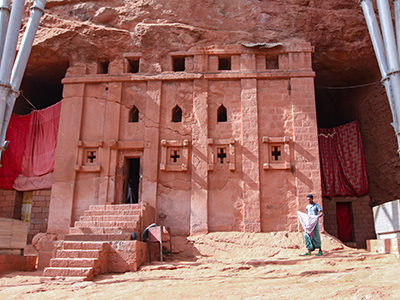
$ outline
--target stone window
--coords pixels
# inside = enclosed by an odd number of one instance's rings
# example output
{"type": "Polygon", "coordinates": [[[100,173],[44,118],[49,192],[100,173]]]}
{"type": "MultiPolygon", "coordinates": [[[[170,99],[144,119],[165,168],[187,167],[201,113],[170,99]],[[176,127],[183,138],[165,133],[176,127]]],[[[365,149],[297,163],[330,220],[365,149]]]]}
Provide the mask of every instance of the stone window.
{"type": "Polygon", "coordinates": [[[178,123],[182,121],[182,112],[181,108],[177,105],[172,109],[172,122],[178,123]]]}
{"type": "Polygon", "coordinates": [[[127,72],[130,73],[138,73],[139,71],[139,67],[140,59],[138,58],[136,59],[127,59],[127,72]]]}
{"type": "Polygon", "coordinates": [[[139,122],[139,111],[136,106],[133,106],[129,112],[129,122],[139,122]]]}
{"type": "Polygon", "coordinates": [[[109,70],[109,63],[111,63],[107,60],[103,60],[105,61],[99,61],[98,63],[97,74],[108,74],[109,70]]]}
{"type": "Polygon", "coordinates": [[[212,172],[215,168],[222,169],[226,169],[234,172],[236,168],[235,163],[236,158],[235,141],[234,139],[218,139],[208,138],[208,170],[212,172]]]}
{"type": "Polygon", "coordinates": [[[78,141],[78,152],[77,161],[74,169],[78,172],[100,172],[101,168],[98,163],[99,151],[100,147],[103,147],[103,141],[95,142],[90,142],[78,141]]]}
{"type": "Polygon", "coordinates": [[[172,61],[173,67],[173,71],[176,72],[181,72],[185,71],[185,57],[173,57],[172,61]]]}
{"type": "Polygon", "coordinates": [[[266,56],[266,69],[279,69],[279,56],[277,55],[270,55],[266,56]]]}
{"type": "Polygon", "coordinates": [[[218,60],[218,70],[231,70],[231,57],[219,57],[218,60]]]}
{"type": "Polygon", "coordinates": [[[264,150],[263,165],[263,169],[290,169],[291,165],[291,159],[290,146],[291,138],[286,136],[287,137],[263,137],[262,142],[263,140],[264,150]]]}
{"type": "Polygon", "coordinates": [[[92,164],[96,162],[97,155],[96,154],[96,150],[92,149],[88,149],[90,150],[86,150],[86,163],[88,164],[92,164]]]}
{"type": "Polygon", "coordinates": [[[179,141],[177,140],[161,140],[161,153],[160,170],[165,171],[188,171],[189,153],[189,140],[183,140],[179,141]]]}
{"type": "Polygon", "coordinates": [[[227,110],[224,105],[222,105],[218,108],[217,113],[217,122],[227,122],[227,110]]]}

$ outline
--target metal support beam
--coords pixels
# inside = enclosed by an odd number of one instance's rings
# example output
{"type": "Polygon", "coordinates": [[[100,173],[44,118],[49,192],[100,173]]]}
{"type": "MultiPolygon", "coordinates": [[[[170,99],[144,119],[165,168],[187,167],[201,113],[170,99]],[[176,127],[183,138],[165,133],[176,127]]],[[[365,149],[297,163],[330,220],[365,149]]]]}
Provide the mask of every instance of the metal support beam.
{"type": "Polygon", "coordinates": [[[387,0],[377,0],[383,37],[383,42],[382,37],[372,4],[371,0],[361,0],[360,4],[363,10],[367,25],[382,77],[382,82],[384,85],[392,113],[393,122],[391,124],[394,129],[398,145],[398,153],[400,157],[400,129],[399,125],[400,113],[400,72],[399,55],[397,50],[389,4],[387,0]]]}
{"type": "MultiPolygon", "coordinates": [[[[10,83],[11,90],[9,90],[7,97],[3,99],[6,100],[6,106],[4,112],[4,116],[1,122],[0,141],[0,145],[4,145],[6,143],[5,138],[7,129],[11,116],[18,93],[26,67],[29,58],[33,43],[40,20],[44,12],[44,8],[47,0],[35,0],[34,4],[31,8],[31,12],[18,54],[12,69],[10,83]]],[[[2,151],[0,147],[0,160],[2,151]]],[[[0,97],[0,101],[4,100],[0,97]]]]}
{"type": "Polygon", "coordinates": [[[1,60],[4,48],[4,44],[5,42],[8,25],[10,13],[10,0],[1,0],[0,3],[0,62],[1,60]]]}
{"type": "MultiPolygon", "coordinates": [[[[11,11],[10,20],[8,25],[3,53],[0,66],[0,125],[2,130],[6,105],[6,101],[11,89],[10,83],[10,79],[12,70],[12,66],[15,58],[17,42],[24,8],[25,0],[14,0],[11,11]]],[[[6,146],[4,141],[0,141],[0,147],[5,148],[6,146]]]]}

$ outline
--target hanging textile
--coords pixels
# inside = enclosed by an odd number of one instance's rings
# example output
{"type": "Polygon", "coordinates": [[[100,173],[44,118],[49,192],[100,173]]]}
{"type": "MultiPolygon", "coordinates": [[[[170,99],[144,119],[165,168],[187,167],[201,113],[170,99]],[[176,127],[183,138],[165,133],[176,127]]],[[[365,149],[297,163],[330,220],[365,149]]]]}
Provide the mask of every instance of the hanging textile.
{"type": "Polygon", "coordinates": [[[337,237],[343,242],[350,242],[353,240],[352,235],[351,211],[351,204],[349,203],[342,203],[338,202],[337,204],[336,202],[336,209],[337,229],[337,233],[338,233],[337,237]]]}
{"type": "Polygon", "coordinates": [[[361,196],[368,193],[368,184],[365,160],[359,127],[357,121],[354,121],[334,128],[324,129],[319,129],[319,143],[321,167],[322,191],[323,196],[329,197],[338,196],[361,196]]]}
{"type": "Polygon", "coordinates": [[[61,102],[58,103],[45,109],[32,112],[32,119],[23,160],[22,175],[27,177],[40,176],[53,171],[54,167],[54,162],[58,130],[61,106],[61,102]]]}
{"type": "Polygon", "coordinates": [[[24,176],[21,174],[16,178],[13,184],[12,188],[18,191],[30,191],[46,189],[51,189],[51,188],[53,181],[53,172],[40,176],[28,177],[24,176]]]}
{"type": "Polygon", "coordinates": [[[22,116],[14,115],[11,117],[7,132],[6,140],[10,141],[8,149],[2,153],[2,166],[0,169],[0,189],[12,189],[15,180],[19,175],[19,179],[16,185],[17,190],[31,190],[49,188],[49,182],[50,176],[42,176],[53,171],[54,167],[55,154],[61,106],[61,101],[56,104],[40,111],[34,111],[28,115],[22,116]]]}
{"type": "Polygon", "coordinates": [[[7,150],[2,152],[1,160],[0,175],[0,189],[12,189],[12,186],[15,179],[21,172],[22,166],[22,159],[25,149],[27,136],[28,134],[32,116],[30,115],[21,116],[13,114],[11,118],[8,126],[8,130],[6,135],[6,139],[9,143],[7,150]]]}

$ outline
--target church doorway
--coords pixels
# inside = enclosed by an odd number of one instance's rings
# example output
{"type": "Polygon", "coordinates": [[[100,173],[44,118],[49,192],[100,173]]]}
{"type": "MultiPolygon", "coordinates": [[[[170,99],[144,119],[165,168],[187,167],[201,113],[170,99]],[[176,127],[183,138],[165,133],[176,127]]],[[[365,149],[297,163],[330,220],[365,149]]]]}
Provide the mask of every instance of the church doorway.
{"type": "Polygon", "coordinates": [[[127,158],[125,164],[126,170],[125,174],[125,178],[124,200],[123,202],[128,204],[139,203],[140,187],[140,158],[127,158]]]}
{"type": "Polygon", "coordinates": [[[338,238],[343,242],[353,242],[352,217],[352,207],[351,202],[337,202],[336,205],[337,230],[338,234],[338,238]]]}

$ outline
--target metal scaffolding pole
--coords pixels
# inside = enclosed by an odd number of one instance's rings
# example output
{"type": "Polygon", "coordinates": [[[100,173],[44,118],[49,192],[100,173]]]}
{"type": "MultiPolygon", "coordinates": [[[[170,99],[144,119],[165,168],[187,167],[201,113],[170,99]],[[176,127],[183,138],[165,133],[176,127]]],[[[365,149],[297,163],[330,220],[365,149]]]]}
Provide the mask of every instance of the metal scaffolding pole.
{"type": "Polygon", "coordinates": [[[0,62],[1,60],[4,48],[4,44],[5,42],[8,25],[10,13],[10,0],[1,0],[0,3],[0,62]]]}
{"type": "MultiPolygon", "coordinates": [[[[24,8],[25,0],[14,0],[11,11],[10,19],[7,30],[4,48],[0,66],[0,125],[3,130],[4,113],[5,115],[7,97],[11,90],[10,79],[12,70],[12,66],[15,58],[17,42],[24,8]]],[[[5,149],[7,145],[4,140],[2,143],[0,140],[0,152],[5,149]]]]}
{"type": "MultiPolygon", "coordinates": [[[[30,16],[21,44],[16,60],[12,69],[11,78],[10,82],[11,90],[8,94],[6,103],[6,107],[0,133],[0,145],[6,144],[5,138],[7,129],[11,116],[18,93],[26,67],[29,58],[33,43],[35,35],[39,25],[40,19],[44,12],[44,8],[47,0],[35,0],[34,4],[31,8],[31,12],[30,16]]],[[[0,148],[0,160],[1,158],[1,154],[3,149],[0,148]]]]}
{"type": "Polygon", "coordinates": [[[367,25],[382,77],[382,82],[385,88],[392,113],[393,120],[392,125],[394,129],[398,145],[398,153],[400,157],[400,129],[399,125],[400,113],[399,109],[400,105],[400,72],[399,55],[397,50],[389,4],[387,0],[377,0],[383,37],[383,42],[382,37],[372,4],[371,0],[361,0],[360,4],[363,10],[367,25]]]}

